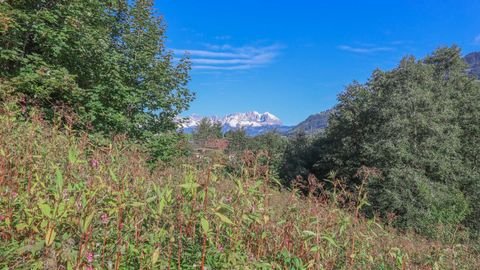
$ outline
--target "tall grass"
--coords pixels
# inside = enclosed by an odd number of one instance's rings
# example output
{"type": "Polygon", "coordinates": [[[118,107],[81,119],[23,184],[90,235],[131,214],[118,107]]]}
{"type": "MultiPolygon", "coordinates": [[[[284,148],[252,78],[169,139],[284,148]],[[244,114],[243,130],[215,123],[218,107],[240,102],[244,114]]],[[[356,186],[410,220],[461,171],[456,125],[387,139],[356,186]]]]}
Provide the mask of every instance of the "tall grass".
{"type": "Polygon", "coordinates": [[[331,182],[340,187],[335,192],[316,197],[317,186],[306,196],[300,196],[297,191],[282,191],[276,185],[268,166],[268,155],[248,153],[238,158],[234,170],[225,169],[230,162],[220,154],[179,161],[177,165],[151,170],[142,149],[119,137],[101,145],[86,134],[74,134],[68,126],[45,125],[38,116],[27,122],[16,120],[12,114],[5,112],[0,116],[0,268],[5,269],[480,269],[480,258],[468,245],[448,245],[426,240],[412,233],[398,232],[374,219],[369,221],[359,214],[365,196],[361,186],[356,194],[348,194],[334,178],[331,182]]]}

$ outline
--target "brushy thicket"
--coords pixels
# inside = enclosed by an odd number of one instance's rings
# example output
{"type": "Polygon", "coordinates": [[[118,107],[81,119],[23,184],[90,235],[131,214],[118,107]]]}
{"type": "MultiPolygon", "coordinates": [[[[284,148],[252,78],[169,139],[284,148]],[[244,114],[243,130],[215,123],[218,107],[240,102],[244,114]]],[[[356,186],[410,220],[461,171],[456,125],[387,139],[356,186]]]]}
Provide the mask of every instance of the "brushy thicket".
{"type": "Polygon", "coordinates": [[[287,146],[286,161],[282,169],[286,185],[299,174],[306,180],[310,173],[321,179],[333,171],[337,177],[344,179],[351,187],[359,184],[360,180],[357,173],[360,168],[367,167],[379,171],[367,179],[368,205],[363,212],[371,216],[379,214],[383,218],[395,215],[394,226],[404,229],[413,229],[418,233],[433,239],[450,241],[456,238],[458,231],[467,228],[471,239],[480,239],[480,124],[480,82],[466,73],[467,67],[459,47],[452,46],[440,48],[420,60],[410,56],[404,57],[394,69],[386,71],[375,70],[367,81],[362,84],[355,82],[348,86],[338,97],[338,103],[330,115],[329,124],[324,133],[314,139],[298,136],[287,146]]]}
{"type": "Polygon", "coordinates": [[[228,162],[221,154],[188,160],[168,168],[149,169],[144,151],[120,138],[115,138],[108,144],[100,145],[83,133],[75,133],[65,126],[45,124],[40,117],[32,116],[29,121],[20,121],[11,113],[5,111],[0,114],[0,269],[264,269],[479,269],[480,263],[479,255],[468,245],[432,242],[410,233],[400,233],[374,219],[366,220],[358,214],[366,199],[361,185],[354,194],[345,193],[341,185],[322,196],[299,196],[296,191],[282,191],[277,188],[262,154],[239,156],[237,172],[229,174],[225,168],[228,162]]]}

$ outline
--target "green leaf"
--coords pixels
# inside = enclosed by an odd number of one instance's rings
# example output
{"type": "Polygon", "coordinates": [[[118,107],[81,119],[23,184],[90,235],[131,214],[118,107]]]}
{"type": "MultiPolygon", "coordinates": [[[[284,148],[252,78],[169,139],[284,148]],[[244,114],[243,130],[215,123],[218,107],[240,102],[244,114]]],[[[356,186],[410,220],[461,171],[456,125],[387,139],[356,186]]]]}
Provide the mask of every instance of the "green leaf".
{"type": "Polygon", "coordinates": [[[204,218],[201,218],[201,226],[203,230],[204,234],[208,234],[209,230],[209,225],[208,221],[204,218]]]}
{"type": "Polygon", "coordinates": [[[304,230],[303,233],[306,237],[313,237],[317,235],[314,233],[314,232],[306,230],[304,230]]]}
{"type": "Polygon", "coordinates": [[[74,164],[76,163],[77,159],[77,151],[75,149],[71,148],[70,148],[68,152],[68,157],[69,163],[74,164]]]}
{"type": "Polygon", "coordinates": [[[235,178],[234,181],[238,188],[239,194],[242,194],[243,196],[244,192],[243,185],[241,181],[239,179],[235,178]]]}
{"type": "Polygon", "coordinates": [[[222,214],[218,212],[215,212],[215,215],[219,217],[222,222],[232,225],[235,225],[229,218],[222,214]]]}
{"type": "Polygon", "coordinates": [[[63,176],[60,170],[57,167],[56,171],[56,175],[55,180],[57,188],[59,192],[62,192],[64,184],[63,176]]]}
{"type": "Polygon", "coordinates": [[[51,209],[51,208],[48,204],[44,203],[38,203],[38,207],[39,207],[43,215],[47,217],[48,218],[52,218],[51,209]]]}
{"type": "Polygon", "coordinates": [[[157,198],[157,196],[153,196],[149,198],[147,198],[146,203],[150,203],[156,200],[157,198]]]}
{"type": "Polygon", "coordinates": [[[133,207],[138,207],[146,205],[144,204],[146,203],[138,202],[134,202],[130,205],[133,207]]]}
{"type": "Polygon", "coordinates": [[[193,183],[188,183],[179,185],[179,187],[180,187],[184,189],[192,190],[197,188],[201,186],[197,183],[191,182],[193,183]]]}
{"type": "Polygon", "coordinates": [[[118,178],[117,177],[111,168],[109,168],[109,172],[110,176],[114,182],[118,182],[118,178]]]}
{"type": "Polygon", "coordinates": [[[92,213],[86,217],[82,224],[82,231],[83,233],[87,232],[88,229],[90,225],[92,220],[95,213],[92,213]]]}
{"type": "Polygon", "coordinates": [[[26,228],[27,226],[28,228],[28,225],[24,223],[20,223],[15,226],[16,230],[20,231],[26,228]]]}
{"type": "Polygon", "coordinates": [[[166,200],[162,198],[159,203],[158,206],[157,213],[158,215],[162,215],[163,211],[164,208],[167,202],[165,201],[166,200]]]}
{"type": "Polygon", "coordinates": [[[21,255],[27,252],[34,254],[44,248],[45,242],[44,240],[39,240],[41,241],[38,241],[33,244],[28,244],[19,248],[16,250],[17,254],[21,255]]]}
{"type": "Polygon", "coordinates": [[[328,241],[330,244],[338,248],[338,246],[334,239],[330,237],[325,235],[326,236],[322,236],[321,238],[328,241]]]}

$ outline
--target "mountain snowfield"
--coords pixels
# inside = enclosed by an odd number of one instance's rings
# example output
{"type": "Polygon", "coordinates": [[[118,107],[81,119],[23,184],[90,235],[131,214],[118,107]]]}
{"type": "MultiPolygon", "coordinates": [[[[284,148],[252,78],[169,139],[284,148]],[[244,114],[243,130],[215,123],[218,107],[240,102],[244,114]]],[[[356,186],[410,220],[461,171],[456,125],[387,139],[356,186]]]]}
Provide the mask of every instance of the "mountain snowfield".
{"type": "MultiPolygon", "coordinates": [[[[210,121],[219,122],[224,126],[228,126],[232,128],[237,128],[256,127],[278,125],[283,125],[279,118],[272,114],[268,112],[262,113],[262,114],[255,111],[251,112],[230,114],[223,117],[213,116],[207,117],[210,121]]],[[[195,114],[187,118],[183,124],[182,122],[182,127],[185,128],[196,127],[204,117],[195,114]]]]}
{"type": "Polygon", "coordinates": [[[242,128],[246,130],[247,134],[253,136],[275,130],[281,133],[285,132],[290,129],[290,127],[284,126],[279,118],[271,113],[267,112],[261,113],[254,111],[250,112],[230,114],[222,117],[214,116],[206,117],[195,114],[185,118],[181,125],[181,127],[185,133],[191,133],[199,124],[202,119],[207,117],[210,121],[219,122],[222,126],[222,130],[225,132],[242,128]]]}

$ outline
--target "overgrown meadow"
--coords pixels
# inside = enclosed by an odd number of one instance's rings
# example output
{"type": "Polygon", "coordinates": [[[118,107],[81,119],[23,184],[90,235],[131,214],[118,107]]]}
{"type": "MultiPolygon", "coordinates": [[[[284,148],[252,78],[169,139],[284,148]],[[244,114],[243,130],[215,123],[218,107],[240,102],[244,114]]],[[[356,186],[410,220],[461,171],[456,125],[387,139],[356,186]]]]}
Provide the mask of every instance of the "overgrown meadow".
{"type": "MultiPolygon", "coordinates": [[[[480,265],[478,253],[470,246],[429,241],[410,232],[398,232],[379,220],[362,218],[359,212],[365,203],[365,194],[361,185],[354,194],[345,190],[339,180],[331,179],[334,188],[322,196],[305,196],[294,189],[290,191],[281,190],[274,175],[269,172],[268,152],[246,152],[240,156],[228,158],[219,153],[210,153],[197,158],[183,160],[173,165],[151,167],[143,150],[119,137],[106,141],[100,141],[85,134],[73,132],[68,126],[47,124],[34,115],[27,121],[20,121],[11,113],[3,112],[0,117],[0,269],[478,269],[480,265]]],[[[316,180],[311,178],[311,193],[317,189],[316,180]]]]}
{"type": "Polygon", "coordinates": [[[167,46],[166,23],[157,11],[153,0],[0,0],[0,269],[385,269],[480,269],[479,239],[480,201],[480,86],[477,79],[469,75],[459,47],[441,47],[421,60],[408,55],[391,71],[375,70],[365,84],[351,83],[338,97],[338,103],[331,111],[327,129],[313,138],[299,132],[291,139],[272,132],[251,138],[242,129],[223,133],[221,124],[202,121],[190,138],[178,131],[181,113],[188,109],[195,95],[189,86],[192,63],[188,55],[179,55],[167,46]],[[210,141],[220,142],[224,149],[212,149],[210,141]]]}

